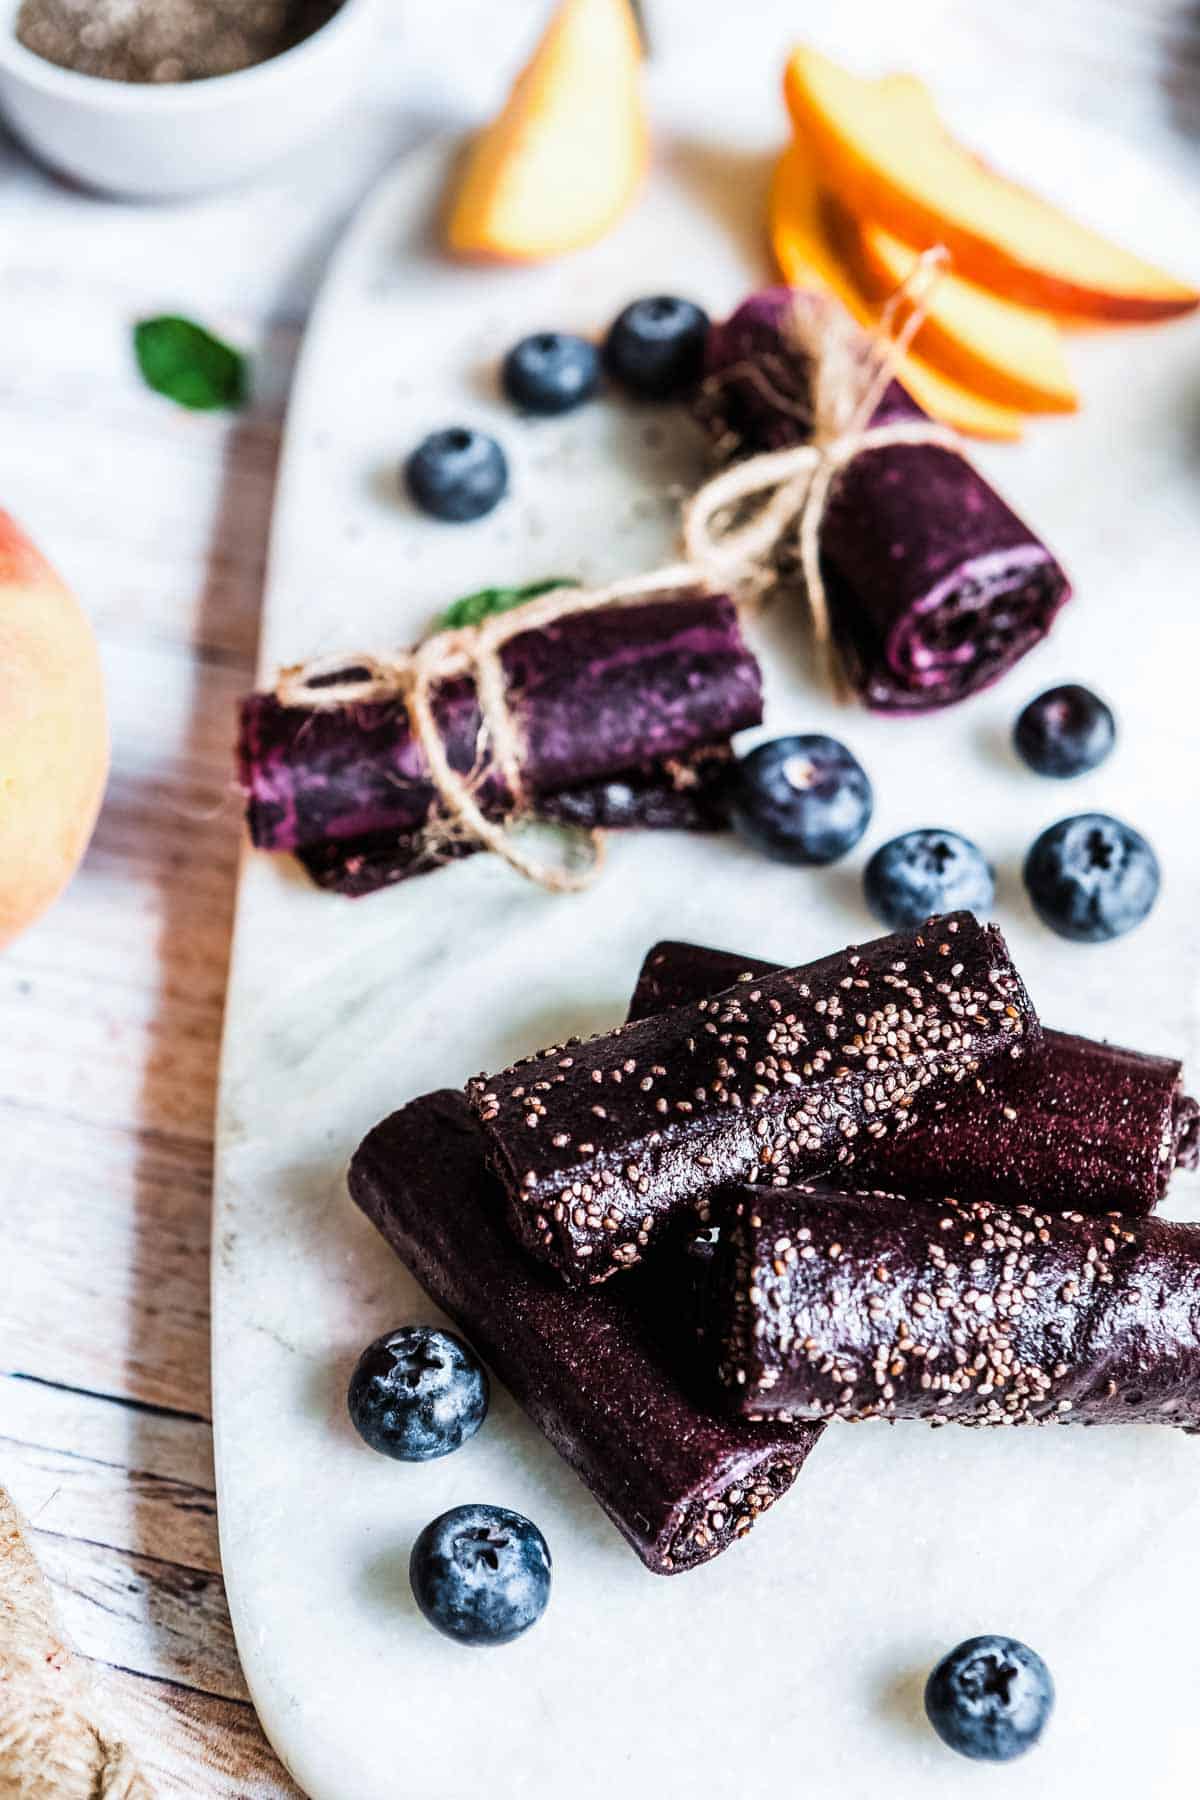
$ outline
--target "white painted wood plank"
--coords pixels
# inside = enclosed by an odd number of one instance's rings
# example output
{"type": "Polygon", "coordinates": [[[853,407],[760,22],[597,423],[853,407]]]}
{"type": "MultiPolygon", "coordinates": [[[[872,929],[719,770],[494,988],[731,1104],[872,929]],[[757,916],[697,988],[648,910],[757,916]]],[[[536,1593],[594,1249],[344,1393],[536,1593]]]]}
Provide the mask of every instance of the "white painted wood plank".
{"type": "Polygon", "coordinates": [[[206,1414],[208,1407],[208,1249],[203,1208],[208,1177],[207,1149],[200,1164],[178,1156],[171,1137],[159,1127],[141,1150],[73,1124],[67,1155],[47,1140],[64,1125],[41,1110],[26,1115],[22,1136],[26,1152],[42,1147],[36,1164],[20,1158],[0,1171],[0,1202],[6,1227],[21,1244],[21,1257],[7,1261],[1,1343],[5,1367],[102,1392],[125,1394],[184,1412],[206,1414]],[[80,1147],[97,1152],[90,1169],[80,1154],[80,1147]]]}
{"type": "Polygon", "coordinates": [[[157,1414],[108,1399],[56,1389],[39,1382],[0,1379],[0,1472],[15,1502],[36,1530],[211,1573],[220,1571],[209,1427],[203,1421],[157,1414]]]}
{"type": "Polygon", "coordinates": [[[56,1606],[68,1636],[85,1656],[227,1699],[247,1698],[219,1574],[110,1550],[82,1539],[58,1536],[33,1527],[30,1544],[54,1590],[56,1606]]]}
{"type": "MultiPolygon", "coordinates": [[[[212,1491],[211,1441],[206,1422],[184,1415],[158,1411],[142,1404],[55,1386],[44,1379],[0,1377],[0,1437],[24,1446],[37,1446],[89,1460],[155,1476],[180,1487],[212,1491]]],[[[149,1549],[131,1537],[113,1540],[122,1547],[149,1549]]]]}
{"type": "Polygon", "coordinates": [[[122,1550],[136,1540],[148,1556],[184,1569],[220,1573],[214,1494],[135,1469],[0,1437],[0,1466],[7,1489],[36,1530],[72,1540],[88,1541],[108,1550],[122,1550]]]}
{"type": "Polygon", "coordinates": [[[282,1769],[263,1738],[250,1705],[219,1699],[119,1670],[97,1669],[102,1697],[140,1757],[142,1766],[164,1800],[301,1800],[300,1791],[282,1769]]]}

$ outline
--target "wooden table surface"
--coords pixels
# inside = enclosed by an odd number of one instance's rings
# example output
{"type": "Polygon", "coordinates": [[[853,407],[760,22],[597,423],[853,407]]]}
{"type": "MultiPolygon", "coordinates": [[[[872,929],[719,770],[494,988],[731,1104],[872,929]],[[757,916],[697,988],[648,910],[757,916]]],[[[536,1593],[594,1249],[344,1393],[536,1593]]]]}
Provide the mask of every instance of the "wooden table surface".
{"type": "MultiPolygon", "coordinates": [[[[436,124],[476,114],[495,99],[540,7],[534,0],[451,0],[394,19],[371,91],[340,138],[242,193],[193,206],[131,207],[78,194],[36,168],[0,133],[0,499],[34,534],[82,595],[101,636],[113,711],[114,765],[107,801],[85,868],[61,905],[0,960],[0,1222],[0,1476],[33,1523],[33,1541],[75,1643],[98,1664],[109,1700],[164,1794],[274,1796],[296,1792],[260,1735],[240,1672],[220,1575],[209,1426],[208,1250],[214,1092],[240,827],[230,776],[234,702],[250,681],[282,411],[305,316],[330,245],[353,203],[390,159],[436,124]],[[163,309],[198,315],[251,349],[256,371],[254,403],[234,421],[179,414],[139,388],[129,362],[130,321],[163,309]],[[471,69],[456,68],[452,48],[470,28],[471,69]]],[[[1183,0],[1046,0],[1035,10],[999,0],[930,0],[921,23],[956,36],[962,57],[1027,97],[1128,131],[1179,163],[1200,167],[1200,8],[1183,0]]],[[[727,9],[696,6],[715,28],[727,9]]]]}

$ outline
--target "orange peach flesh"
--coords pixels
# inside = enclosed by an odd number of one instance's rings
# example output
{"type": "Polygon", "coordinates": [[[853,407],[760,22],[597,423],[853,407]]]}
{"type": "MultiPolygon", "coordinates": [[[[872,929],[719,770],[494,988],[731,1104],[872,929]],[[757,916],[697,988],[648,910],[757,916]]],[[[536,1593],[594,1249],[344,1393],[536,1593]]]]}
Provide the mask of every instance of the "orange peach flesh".
{"type": "Polygon", "coordinates": [[[918,82],[873,82],[857,77],[811,49],[800,48],[790,57],[785,76],[785,93],[794,124],[817,161],[820,179],[856,217],[873,221],[918,250],[940,243],[950,251],[958,274],[1014,302],[1055,313],[1079,314],[1113,322],[1161,319],[1196,308],[1200,293],[1083,225],[1037,195],[994,171],[953,139],[923,102],[918,82]]]}
{"type": "MultiPolygon", "coordinates": [[[[822,199],[813,181],[811,165],[798,142],[786,151],[775,168],[769,205],[771,239],[776,261],[786,281],[792,286],[814,288],[832,293],[861,325],[869,327],[877,323],[879,309],[866,296],[833,247],[824,223],[822,199]]],[[[934,418],[972,436],[1001,441],[1014,441],[1022,435],[1024,421],[1022,413],[979,395],[939,372],[930,363],[910,352],[899,360],[896,374],[915,400],[934,418]]]]}
{"type": "Polygon", "coordinates": [[[641,44],[628,0],[563,0],[530,63],[520,74],[500,115],[476,138],[458,182],[446,228],[447,247],[457,255],[508,260],[538,260],[597,241],[625,211],[645,173],[648,157],[648,135],[642,91],[641,44]]]}

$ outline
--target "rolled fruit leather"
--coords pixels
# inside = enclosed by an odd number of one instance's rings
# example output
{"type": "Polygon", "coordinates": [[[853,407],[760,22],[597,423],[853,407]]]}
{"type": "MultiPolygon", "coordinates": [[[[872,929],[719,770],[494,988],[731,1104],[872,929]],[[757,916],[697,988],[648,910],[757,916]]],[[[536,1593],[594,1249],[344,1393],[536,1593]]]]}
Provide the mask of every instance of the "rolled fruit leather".
{"type": "MultiPolygon", "coordinates": [[[[854,1164],[855,1185],[890,1188],[914,1198],[958,1197],[1014,1204],[1034,1199],[1040,1207],[1147,1215],[1162,1201],[1175,1167],[1195,1168],[1200,1152],[1200,1105],[1183,1091],[1180,1062],[1044,1028],[1040,1049],[1013,1067],[1006,1083],[964,1084],[916,1118],[906,1132],[861,1145],[854,1164]]],[[[661,942],[647,953],[631,1003],[630,1017],[642,1017],[716,993],[736,983],[758,981],[779,966],[683,943],[661,942]]]]}
{"type": "MultiPolygon", "coordinates": [[[[841,468],[819,531],[821,560],[834,637],[851,684],[870,708],[889,713],[924,712],[955,703],[991,684],[1043,639],[1072,590],[1060,563],[965,456],[949,447],[909,444],[867,449],[841,468]]],[[[710,331],[696,412],[726,460],[805,443],[813,431],[811,359],[805,344],[837,310],[828,297],[777,287],[753,295],[710,331]]],[[[891,381],[869,423],[873,427],[928,419],[898,381],[891,381]]]]}
{"type": "Polygon", "coordinates": [[[483,1129],[489,1161],[506,1189],[510,1222],[519,1240],[570,1284],[593,1283],[635,1263],[665,1228],[691,1215],[705,1222],[713,1191],[743,1180],[784,1183],[850,1165],[865,1145],[901,1132],[964,1082],[1007,1080],[1013,1062],[1037,1047],[1041,1027],[1000,932],[961,912],[656,1015],[583,1043],[571,1042],[469,1083],[468,1096],[483,1129]]]}
{"type": "MultiPolygon", "coordinates": [[[[728,743],[705,747],[682,756],[543,797],[539,802],[539,817],[549,822],[596,830],[660,829],[716,832],[728,828],[728,776],[733,754],[728,743]]],[[[297,851],[297,858],[316,885],[350,898],[360,898],[475,852],[477,845],[462,837],[439,842],[423,827],[415,833],[380,832],[353,839],[335,839],[297,851]]]]}
{"type": "Polygon", "coordinates": [[[662,1575],[682,1572],[709,1560],[745,1533],[794,1480],[822,1427],[757,1425],[729,1419],[697,1400],[698,1358],[689,1325],[690,1297],[674,1292],[688,1280],[681,1257],[612,1288],[573,1294],[519,1250],[505,1224],[503,1194],[486,1168],[480,1132],[461,1093],[447,1090],[413,1102],[370,1132],[351,1162],[350,1194],[441,1308],[454,1320],[536,1424],[582,1480],[649,1569],[662,1575]]]}
{"type": "MultiPolygon", "coordinates": [[[[618,777],[635,790],[630,817],[652,816],[665,797],[686,796],[666,807],[672,824],[685,815],[691,790],[706,777],[697,753],[725,750],[732,734],[762,720],[761,677],[757,662],[743,640],[736,610],[725,596],[683,591],[653,601],[570,615],[507,639],[499,651],[508,703],[521,741],[524,791],[533,809],[557,795],[559,816],[569,816],[574,794],[585,823],[612,802],[603,787],[618,777]]],[[[386,834],[395,845],[387,879],[438,865],[447,821],[401,699],[326,708],[284,706],[274,693],[251,694],[241,706],[238,760],[252,842],[261,849],[307,854],[328,885],[353,887],[363,868],[342,868],[336,850],[377,859],[386,834]]],[[[482,720],[473,681],[466,675],[445,680],[434,692],[433,712],[452,767],[460,776],[475,773],[474,796],[487,816],[501,819],[512,808],[512,794],[481,741],[482,720]]],[[[452,856],[472,849],[451,835],[452,856]]]]}
{"type": "Polygon", "coordinates": [[[1200,1227],[1166,1221],[952,1201],[926,1202],[884,1194],[849,1194],[812,1187],[805,1190],[743,1190],[717,1250],[711,1324],[722,1380],[732,1409],[744,1417],[803,1421],[907,1418],[970,1425],[1153,1423],[1200,1429],[1200,1227]]]}

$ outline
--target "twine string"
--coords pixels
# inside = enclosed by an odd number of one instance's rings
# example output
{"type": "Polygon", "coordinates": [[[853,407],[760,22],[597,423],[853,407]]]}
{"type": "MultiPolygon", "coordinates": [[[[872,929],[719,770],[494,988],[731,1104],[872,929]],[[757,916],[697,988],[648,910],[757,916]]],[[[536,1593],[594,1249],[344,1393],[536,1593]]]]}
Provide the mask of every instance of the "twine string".
{"type": "Polygon", "coordinates": [[[519,842],[514,828],[530,819],[523,772],[524,750],[520,727],[511,704],[502,657],[503,648],[513,637],[545,628],[568,616],[654,602],[697,589],[697,570],[681,564],[591,590],[564,586],[471,626],[435,633],[412,651],[329,656],[283,670],[276,683],[276,696],[283,706],[327,710],[399,699],[405,705],[413,738],[420,747],[451,833],[462,832],[496,854],[524,876],[552,892],[578,892],[590,885],[603,861],[605,839],[599,829],[556,824],[569,854],[554,864],[531,853],[519,842]],[[475,768],[465,776],[452,767],[433,704],[440,685],[460,675],[472,678],[481,720],[475,768]],[[511,803],[509,816],[500,822],[487,818],[477,797],[485,750],[508,790],[511,803]]]}
{"type": "Polygon", "coordinates": [[[798,562],[817,651],[835,682],[830,609],[820,557],[821,532],[839,473],[867,451],[903,445],[931,445],[964,454],[956,434],[930,420],[904,420],[873,427],[870,422],[927,315],[931,297],[949,258],[940,246],[919,256],[908,278],[882,309],[878,332],[865,339],[847,316],[834,312],[814,320],[796,308],[788,327],[796,353],[807,356],[811,368],[812,424],[808,442],[745,458],[720,472],[695,493],[685,507],[682,526],[685,556],[712,583],[727,583],[748,600],[756,599],[776,581],[778,555],[791,541],[798,562]],[[741,515],[755,499],[761,502],[747,520],[741,515]]]}

